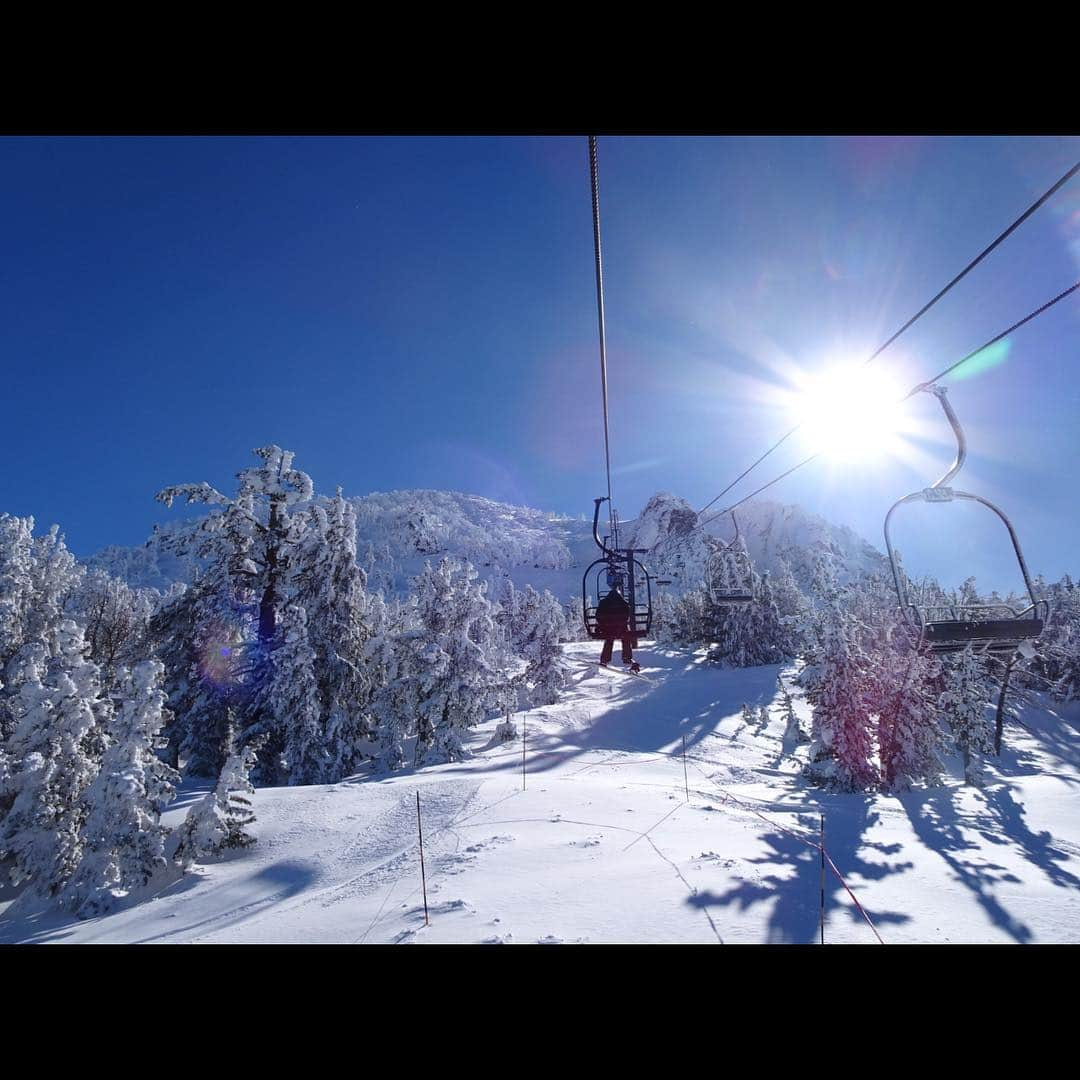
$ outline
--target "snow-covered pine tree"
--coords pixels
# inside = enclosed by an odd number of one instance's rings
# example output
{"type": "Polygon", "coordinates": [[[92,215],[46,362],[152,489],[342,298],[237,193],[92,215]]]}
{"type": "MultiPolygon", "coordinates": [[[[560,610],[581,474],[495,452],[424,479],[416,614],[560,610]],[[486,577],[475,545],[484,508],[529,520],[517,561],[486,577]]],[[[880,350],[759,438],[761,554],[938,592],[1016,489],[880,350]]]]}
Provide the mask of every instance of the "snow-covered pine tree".
{"type": "Polygon", "coordinates": [[[156,756],[166,695],[158,688],[164,668],[160,661],[144,661],[129,672],[121,668],[119,689],[124,701],[113,723],[100,769],[84,793],[85,819],[81,832],[82,857],[59,899],[82,919],[108,912],[119,898],[148,884],[167,869],[164,844],[167,831],[160,825],[160,816],[172,800],[179,774],[156,756]]]}
{"type": "Polygon", "coordinates": [[[176,769],[182,763],[186,774],[194,776],[217,776],[224,764],[230,719],[244,707],[246,667],[255,638],[254,621],[236,608],[227,575],[219,564],[204,571],[190,587],[178,592],[151,617],[146,637],[166,670],[164,686],[171,718],[166,725],[164,758],[176,769]]]}
{"type": "Polygon", "coordinates": [[[111,703],[101,695],[98,667],[85,659],[86,646],[81,628],[71,620],[62,620],[55,634],[56,655],[45,669],[45,648],[42,642],[31,642],[23,655],[23,677],[19,692],[19,723],[6,748],[13,774],[9,792],[10,804],[0,824],[0,861],[9,857],[11,882],[31,881],[27,895],[52,896],[64,886],[82,858],[82,828],[85,818],[84,794],[101,765],[95,757],[97,727],[107,727],[111,718],[111,703]]]}
{"type": "Polygon", "coordinates": [[[183,822],[170,837],[173,861],[184,870],[198,859],[215,856],[227,850],[249,846],[257,839],[245,830],[256,821],[249,796],[255,793],[250,778],[263,742],[262,736],[255,736],[239,751],[233,750],[230,737],[228,756],[214,789],[192,806],[183,822]]]}
{"type": "Polygon", "coordinates": [[[528,665],[524,678],[531,687],[531,705],[538,706],[554,704],[569,679],[569,665],[559,645],[562,634],[565,629],[560,606],[554,596],[546,588],[542,594],[527,584],[525,592],[525,608],[527,623],[526,637],[521,652],[528,665]]]}
{"type": "Polygon", "coordinates": [[[703,587],[687,591],[674,603],[667,631],[667,639],[674,644],[686,647],[693,647],[712,640],[710,636],[712,629],[708,624],[706,608],[707,604],[707,596],[703,587]]]}
{"type": "MultiPolygon", "coordinates": [[[[243,644],[242,659],[231,645],[221,644],[218,651],[228,650],[227,658],[237,663],[241,678],[228,697],[227,707],[236,707],[244,726],[241,742],[276,724],[263,713],[269,699],[264,684],[273,676],[269,652],[282,644],[276,629],[281,610],[288,601],[307,517],[290,509],[312,497],[313,487],[310,476],[292,467],[294,454],[272,444],[253,451],[263,464],[240,471],[236,496],[227,497],[205,483],[176,485],[164,489],[155,497],[169,507],[177,497],[214,507],[194,535],[182,534],[167,543],[180,554],[195,554],[206,562],[204,603],[216,609],[213,625],[223,622],[243,644]]],[[[172,667],[167,661],[171,702],[176,682],[190,677],[191,663],[172,667]]],[[[260,773],[276,773],[281,746],[273,746],[261,762],[260,773]]],[[[211,744],[218,747],[209,759],[222,757],[220,716],[216,717],[211,744]]]]}
{"type": "Polygon", "coordinates": [[[375,744],[374,759],[377,768],[393,770],[401,767],[406,761],[406,743],[415,735],[418,688],[413,665],[424,635],[418,628],[415,598],[404,604],[395,601],[388,604],[379,593],[373,599],[369,608],[371,635],[365,646],[364,667],[374,687],[370,707],[375,744]]]}
{"type": "Polygon", "coordinates": [[[872,790],[878,783],[878,770],[874,760],[873,734],[868,699],[867,677],[869,662],[847,628],[845,613],[834,600],[823,613],[816,664],[803,670],[801,681],[806,688],[806,697],[813,707],[811,742],[805,774],[811,781],[830,785],[838,790],[851,792],[872,790]]]}
{"type": "Polygon", "coordinates": [[[782,675],[777,674],[777,683],[781,701],[781,715],[785,723],[784,742],[796,745],[809,742],[811,738],[803,731],[794,707],[794,699],[789,689],[784,683],[782,675]]]}
{"type": "Polygon", "coordinates": [[[463,738],[467,730],[483,720],[490,709],[498,707],[504,682],[498,657],[493,652],[497,643],[492,606],[485,596],[486,585],[477,583],[478,574],[471,564],[444,559],[436,568],[429,563],[415,581],[416,608],[422,636],[412,639],[413,676],[417,686],[417,763],[461,760],[466,754],[463,738]]]}
{"type": "Polygon", "coordinates": [[[35,641],[43,643],[48,657],[57,652],[57,634],[64,617],[64,603],[80,581],[83,572],[65,545],[55,525],[45,536],[33,537],[34,519],[15,517],[0,513],[0,680],[6,684],[6,689],[0,691],[0,746],[12,735],[15,724],[14,711],[19,679],[5,670],[24,646],[35,641]]]}
{"type": "Polygon", "coordinates": [[[262,736],[266,741],[260,764],[252,778],[262,785],[321,783],[327,775],[329,760],[314,667],[314,655],[308,639],[306,611],[297,604],[290,604],[278,616],[275,640],[266,661],[267,672],[259,679],[259,688],[252,701],[251,713],[259,718],[245,729],[245,741],[262,736]]]}
{"type": "Polygon", "coordinates": [[[374,687],[370,672],[365,669],[364,652],[372,631],[369,621],[365,571],[357,564],[355,510],[339,490],[328,507],[312,506],[303,547],[302,567],[297,573],[297,601],[307,612],[307,635],[314,654],[315,682],[325,722],[324,747],[326,754],[325,782],[333,782],[355,773],[373,753],[370,702],[374,687]]]}
{"type": "Polygon", "coordinates": [[[728,606],[726,612],[716,612],[715,622],[719,629],[715,644],[709,655],[711,661],[727,667],[750,667],[783,662],[792,658],[794,654],[791,634],[781,621],[777,607],[773,598],[768,576],[759,577],[755,572],[753,578],[755,600],[751,603],[728,606]]]}
{"type": "MultiPolygon", "coordinates": [[[[265,649],[274,641],[278,611],[284,600],[291,557],[300,540],[304,516],[290,514],[290,508],[313,497],[313,482],[307,474],[292,467],[294,453],[272,445],[253,450],[263,463],[237,473],[239,484],[236,495],[230,498],[204,483],[175,485],[162,490],[155,497],[169,508],[178,497],[193,503],[202,503],[215,507],[201,525],[195,543],[196,553],[211,562],[223,564],[232,582],[236,600],[242,602],[250,597],[258,607],[258,640],[265,649]]],[[[192,542],[183,536],[172,545],[185,550],[192,542]]]]}
{"type": "Polygon", "coordinates": [[[893,646],[874,653],[870,683],[871,707],[878,716],[878,740],[882,787],[887,791],[908,791],[916,783],[934,784],[940,781],[942,770],[941,755],[944,749],[943,733],[939,723],[938,686],[941,675],[940,664],[928,651],[915,649],[916,643],[905,629],[897,627],[893,646]]]}
{"type": "Polygon", "coordinates": [[[953,656],[943,665],[945,672],[945,687],[940,697],[940,706],[950,726],[955,744],[963,759],[966,783],[981,787],[984,781],[983,767],[985,755],[993,750],[992,736],[986,713],[992,693],[992,687],[982,664],[969,645],[964,651],[953,656]]]}
{"type": "Polygon", "coordinates": [[[516,591],[510,578],[505,578],[501,586],[494,616],[495,624],[501,631],[510,653],[526,661],[527,666],[519,682],[530,687],[527,705],[534,706],[553,704],[567,681],[569,668],[559,644],[567,632],[561,605],[548,590],[538,593],[530,584],[522,591],[516,591]]]}
{"type": "Polygon", "coordinates": [[[59,631],[65,619],[65,606],[69,597],[77,587],[85,571],[65,545],[64,539],[57,526],[53,525],[47,533],[33,540],[30,570],[32,592],[26,610],[26,619],[23,641],[41,640],[47,644],[52,655],[57,655],[59,631]]]}

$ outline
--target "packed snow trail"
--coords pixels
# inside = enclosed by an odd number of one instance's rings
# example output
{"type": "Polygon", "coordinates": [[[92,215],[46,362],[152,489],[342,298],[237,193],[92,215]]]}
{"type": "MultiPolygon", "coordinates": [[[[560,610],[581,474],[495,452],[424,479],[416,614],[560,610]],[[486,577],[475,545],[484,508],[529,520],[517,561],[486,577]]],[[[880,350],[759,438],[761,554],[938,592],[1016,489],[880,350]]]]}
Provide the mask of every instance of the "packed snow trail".
{"type": "MultiPolygon", "coordinates": [[[[896,797],[822,794],[797,778],[805,748],[785,745],[779,708],[750,724],[741,705],[772,705],[778,666],[725,671],[709,667],[692,654],[644,647],[639,655],[648,681],[598,670],[594,643],[565,646],[575,670],[560,703],[516,715],[517,740],[497,743],[494,719],[475,732],[468,761],[315,787],[260,789],[254,797],[259,843],[220,862],[207,863],[154,897],[82,923],[54,910],[0,921],[0,941],[154,942],[519,943],[595,942],[810,943],[819,940],[819,813],[825,812],[827,854],[886,942],[1080,941],[1080,827],[1075,810],[1080,773],[1076,715],[1030,712],[1007,732],[1008,749],[985,790],[949,785],[896,797]],[[430,925],[424,925],[416,828],[416,791],[423,811],[430,925]],[[527,737],[523,791],[521,733],[527,737]]],[[[875,943],[877,937],[831,871],[826,882],[825,943],[875,943]]],[[[194,793],[189,789],[166,820],[176,824],[194,793]]],[[[804,725],[809,719],[805,703],[796,701],[804,725]]]]}

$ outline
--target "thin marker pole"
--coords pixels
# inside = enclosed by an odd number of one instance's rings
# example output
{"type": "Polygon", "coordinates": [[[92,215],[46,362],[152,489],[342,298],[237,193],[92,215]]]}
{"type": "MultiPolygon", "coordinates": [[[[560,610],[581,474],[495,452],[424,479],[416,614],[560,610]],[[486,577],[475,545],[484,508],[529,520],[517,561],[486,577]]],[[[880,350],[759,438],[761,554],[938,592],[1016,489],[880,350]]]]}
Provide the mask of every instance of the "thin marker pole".
{"type": "Polygon", "coordinates": [[[824,945],[825,888],[825,839],[824,816],[822,811],[820,822],[820,855],[821,859],[820,882],[820,943],[824,945]]]}
{"type": "Polygon", "coordinates": [[[526,782],[526,727],[525,714],[523,714],[522,729],[522,790],[525,790],[526,782]]]}
{"type": "Polygon", "coordinates": [[[420,805],[419,792],[416,792],[417,815],[419,839],[423,898],[425,914],[425,926],[430,926],[426,891],[426,876],[424,860],[422,829],[420,805]]]}
{"type": "Polygon", "coordinates": [[[686,802],[689,802],[686,756],[686,751],[685,732],[682,736],[682,751],[684,770],[684,784],[686,795],[686,802]]]}

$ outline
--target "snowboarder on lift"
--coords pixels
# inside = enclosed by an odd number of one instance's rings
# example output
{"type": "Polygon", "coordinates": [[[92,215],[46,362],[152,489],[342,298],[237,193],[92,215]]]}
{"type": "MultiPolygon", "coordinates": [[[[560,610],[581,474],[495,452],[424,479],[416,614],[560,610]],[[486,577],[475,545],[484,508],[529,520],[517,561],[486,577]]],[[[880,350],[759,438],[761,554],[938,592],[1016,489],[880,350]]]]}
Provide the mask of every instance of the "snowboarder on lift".
{"type": "Polygon", "coordinates": [[[597,628],[604,641],[599,665],[606,667],[612,658],[614,641],[617,637],[620,641],[623,663],[633,672],[640,672],[640,665],[633,660],[632,649],[635,640],[629,626],[629,622],[631,614],[629,605],[621,594],[621,583],[617,581],[611,584],[609,593],[599,601],[596,612],[597,628]]]}

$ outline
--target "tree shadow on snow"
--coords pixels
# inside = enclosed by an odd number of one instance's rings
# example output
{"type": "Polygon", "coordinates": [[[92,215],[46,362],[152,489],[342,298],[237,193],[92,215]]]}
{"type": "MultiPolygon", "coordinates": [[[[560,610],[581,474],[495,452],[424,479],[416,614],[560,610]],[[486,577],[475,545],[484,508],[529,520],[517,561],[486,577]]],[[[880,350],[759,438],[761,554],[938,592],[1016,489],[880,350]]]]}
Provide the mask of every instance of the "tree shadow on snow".
{"type": "Polygon", "coordinates": [[[909,817],[913,830],[928,850],[934,851],[950,868],[959,882],[970,891],[992,921],[1014,940],[1022,943],[1034,940],[1031,928],[1006,909],[994,890],[996,884],[1022,885],[1023,881],[1004,866],[986,859],[984,845],[964,833],[976,833],[984,840],[1013,850],[1044,873],[1055,886],[1071,888],[1080,887],[1080,879],[1058,865],[1071,856],[1056,846],[1050,832],[1032,832],[1024,820],[1025,807],[1014,799],[1009,786],[1003,783],[985,790],[969,789],[973,798],[982,804],[982,810],[969,811],[957,805],[963,789],[951,787],[903,795],[898,798],[909,817]]]}

